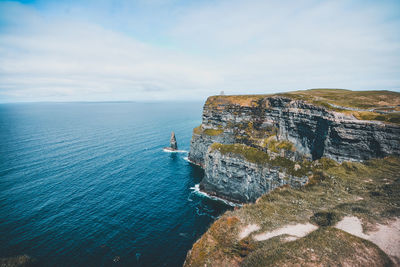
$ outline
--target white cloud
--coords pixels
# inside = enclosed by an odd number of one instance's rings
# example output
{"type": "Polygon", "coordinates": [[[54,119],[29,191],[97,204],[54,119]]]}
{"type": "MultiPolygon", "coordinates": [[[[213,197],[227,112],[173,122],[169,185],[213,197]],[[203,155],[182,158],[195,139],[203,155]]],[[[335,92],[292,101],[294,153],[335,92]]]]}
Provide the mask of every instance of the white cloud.
{"type": "Polygon", "coordinates": [[[271,88],[282,90],[293,88],[322,87],[333,87],[359,89],[400,89],[400,30],[399,16],[389,24],[387,16],[394,12],[385,6],[356,5],[348,1],[327,1],[323,2],[311,1],[281,1],[273,3],[266,1],[255,1],[253,5],[246,2],[236,2],[233,6],[230,2],[220,2],[214,6],[193,11],[185,16],[178,26],[171,34],[189,45],[195,40],[198,46],[204,46],[211,51],[219,50],[219,53],[215,55],[225,72],[225,84],[229,84],[237,92],[246,92],[247,87],[260,93],[271,88]]]}
{"type": "Polygon", "coordinates": [[[322,87],[360,89],[383,89],[400,90],[400,30],[399,6],[390,2],[372,3],[341,1],[214,1],[181,6],[173,1],[157,1],[147,5],[140,13],[140,5],[129,6],[129,2],[122,2],[122,8],[112,9],[111,2],[105,1],[98,3],[85,2],[84,6],[63,3],[34,7],[10,2],[0,3],[0,63],[0,101],[141,100],[200,99],[223,90],[227,93],[266,93],[276,91],[322,87]]]}
{"type": "Polygon", "coordinates": [[[184,90],[196,90],[205,87],[219,79],[215,73],[207,68],[202,60],[192,60],[187,56],[177,52],[142,43],[132,38],[119,33],[110,31],[96,25],[73,21],[61,21],[55,20],[49,21],[36,15],[34,10],[21,7],[20,14],[24,14],[25,25],[32,25],[28,29],[15,32],[3,33],[0,42],[1,75],[0,80],[0,94],[24,100],[138,100],[181,99],[186,96],[184,90]],[[34,26],[30,23],[34,17],[34,26]]]}

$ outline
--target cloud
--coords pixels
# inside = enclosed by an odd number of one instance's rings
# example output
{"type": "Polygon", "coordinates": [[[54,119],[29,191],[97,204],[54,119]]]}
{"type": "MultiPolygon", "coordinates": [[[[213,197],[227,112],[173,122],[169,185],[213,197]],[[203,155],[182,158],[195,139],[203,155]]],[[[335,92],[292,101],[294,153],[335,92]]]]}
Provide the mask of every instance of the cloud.
{"type": "Polygon", "coordinates": [[[223,90],[227,93],[266,93],[279,91],[321,87],[359,89],[383,89],[400,90],[400,5],[387,1],[374,2],[342,1],[216,1],[195,2],[158,1],[142,2],[121,1],[117,6],[113,1],[56,2],[46,1],[28,5],[15,2],[0,2],[0,101],[134,100],[138,101],[200,99],[223,90]]]}
{"type": "Polygon", "coordinates": [[[36,11],[28,7],[13,5],[14,16],[25,21],[11,21],[13,25],[20,23],[28,28],[3,33],[0,42],[1,75],[0,80],[0,94],[8,98],[13,96],[17,99],[26,100],[144,100],[181,99],[183,94],[182,90],[190,90],[195,91],[219,79],[217,75],[208,69],[200,59],[192,60],[187,56],[175,51],[170,50],[143,43],[123,34],[105,29],[95,24],[91,24],[80,21],[48,19],[38,15],[36,11]]]}
{"type": "Polygon", "coordinates": [[[181,38],[184,43],[189,45],[195,40],[198,46],[203,46],[211,52],[219,51],[215,56],[223,65],[226,83],[233,81],[232,87],[243,93],[248,87],[260,93],[270,87],[282,90],[289,88],[326,87],[335,87],[359,89],[399,89],[400,53],[400,26],[398,14],[388,5],[377,6],[347,1],[281,1],[277,2],[255,1],[251,3],[230,2],[221,2],[187,14],[172,33],[175,38],[181,38]]]}

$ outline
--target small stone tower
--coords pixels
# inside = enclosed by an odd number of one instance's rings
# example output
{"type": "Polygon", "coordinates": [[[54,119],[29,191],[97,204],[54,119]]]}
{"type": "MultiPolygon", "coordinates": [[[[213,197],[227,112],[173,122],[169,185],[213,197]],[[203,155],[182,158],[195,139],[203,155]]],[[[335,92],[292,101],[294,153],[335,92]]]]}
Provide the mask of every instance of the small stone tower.
{"type": "Polygon", "coordinates": [[[171,135],[170,141],[170,145],[171,149],[176,150],[178,149],[177,143],[174,132],[172,132],[171,135]]]}

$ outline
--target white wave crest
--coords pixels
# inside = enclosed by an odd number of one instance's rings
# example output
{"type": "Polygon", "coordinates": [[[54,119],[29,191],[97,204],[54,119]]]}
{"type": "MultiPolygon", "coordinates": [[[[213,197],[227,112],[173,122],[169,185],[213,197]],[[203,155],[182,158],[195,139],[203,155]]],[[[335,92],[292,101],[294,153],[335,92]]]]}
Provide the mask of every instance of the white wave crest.
{"type": "Polygon", "coordinates": [[[164,148],[163,151],[169,153],[188,153],[188,151],[184,150],[176,150],[172,151],[174,150],[169,150],[164,148]]]}
{"type": "Polygon", "coordinates": [[[200,165],[195,162],[191,161],[188,157],[189,156],[187,156],[183,158],[184,160],[194,165],[201,167],[200,165]]]}
{"type": "Polygon", "coordinates": [[[188,156],[182,158],[184,159],[184,160],[190,163],[191,163],[195,164],[188,158],[188,156]]]}
{"type": "Polygon", "coordinates": [[[205,197],[218,201],[222,202],[230,206],[243,206],[240,204],[234,203],[224,199],[214,196],[208,194],[200,190],[199,184],[195,184],[195,186],[190,188],[193,192],[194,193],[199,195],[205,197]]]}

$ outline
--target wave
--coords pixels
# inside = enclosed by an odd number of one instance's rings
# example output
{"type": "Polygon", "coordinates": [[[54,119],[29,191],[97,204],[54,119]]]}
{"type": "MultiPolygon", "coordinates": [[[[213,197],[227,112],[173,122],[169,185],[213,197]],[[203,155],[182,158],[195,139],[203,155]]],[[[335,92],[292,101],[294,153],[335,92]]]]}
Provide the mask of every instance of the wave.
{"type": "Polygon", "coordinates": [[[200,167],[202,166],[197,163],[189,159],[188,156],[182,158],[189,163],[190,163],[199,167],[200,167]]]}
{"type": "Polygon", "coordinates": [[[163,148],[163,151],[169,153],[188,153],[188,151],[184,150],[176,150],[174,151],[163,148]]]}
{"type": "Polygon", "coordinates": [[[199,207],[196,207],[195,210],[196,210],[196,214],[199,216],[206,216],[211,218],[215,220],[216,219],[220,217],[218,216],[214,216],[212,215],[206,211],[207,212],[202,212],[199,207]]]}
{"type": "Polygon", "coordinates": [[[201,196],[205,197],[218,201],[222,202],[230,206],[236,207],[237,206],[239,207],[243,205],[237,203],[231,202],[225,199],[210,195],[200,190],[199,184],[195,184],[195,186],[189,188],[194,191],[192,192],[201,196]]]}

